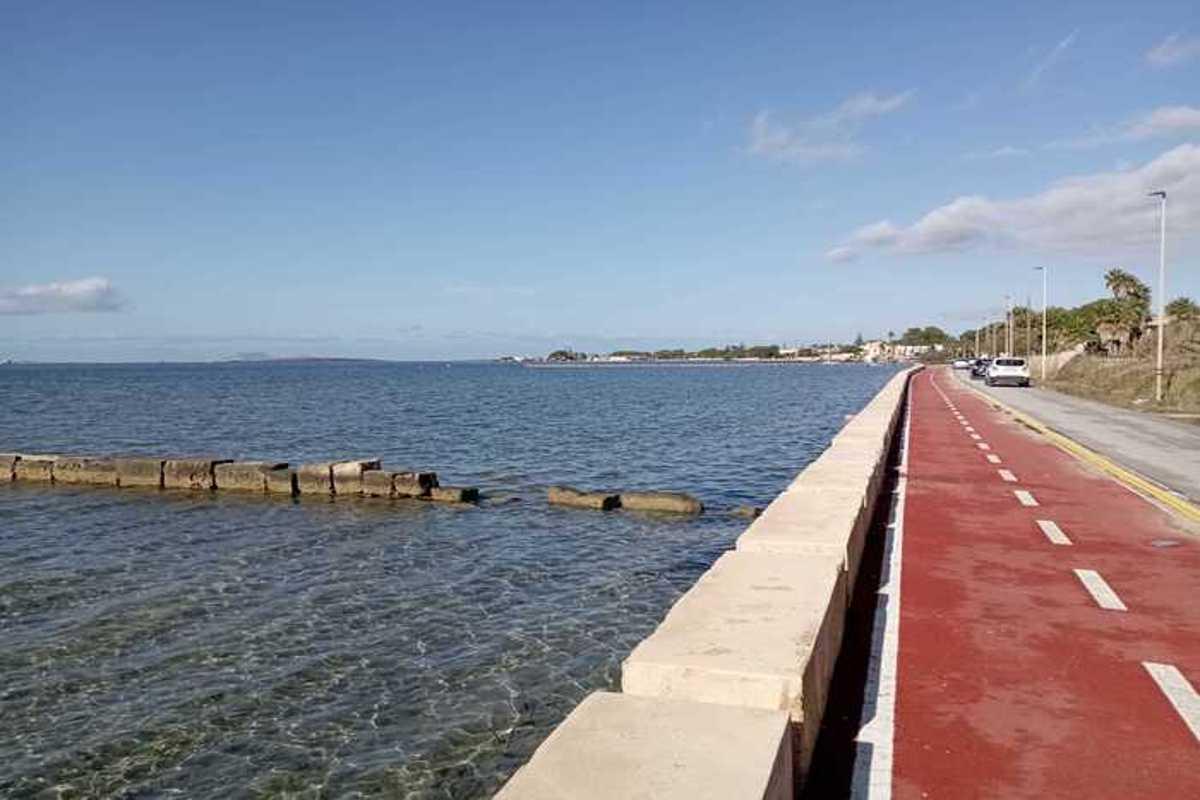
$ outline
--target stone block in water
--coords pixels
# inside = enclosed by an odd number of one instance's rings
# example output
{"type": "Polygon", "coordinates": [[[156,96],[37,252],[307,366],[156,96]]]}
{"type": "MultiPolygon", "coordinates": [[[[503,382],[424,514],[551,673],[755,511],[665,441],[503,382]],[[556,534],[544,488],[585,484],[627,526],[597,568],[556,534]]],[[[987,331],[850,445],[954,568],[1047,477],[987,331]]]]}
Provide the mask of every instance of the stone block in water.
{"type": "Polygon", "coordinates": [[[122,487],[136,487],[161,488],[163,484],[163,459],[150,457],[123,457],[114,460],[118,479],[118,485],[122,487]]]}
{"type": "Polygon", "coordinates": [[[262,493],[267,491],[267,473],[277,470],[288,470],[288,462],[252,461],[232,461],[214,465],[214,479],[216,488],[220,490],[249,491],[262,493]]]}
{"type": "Polygon", "coordinates": [[[301,465],[296,471],[296,484],[297,492],[302,495],[332,495],[334,490],[332,475],[332,462],[319,462],[301,465]]]}
{"type": "Polygon", "coordinates": [[[430,489],[429,499],[439,502],[456,503],[476,503],[479,498],[478,488],[467,487],[437,486],[430,489]]]}
{"type": "Polygon", "coordinates": [[[362,482],[364,474],[373,471],[379,471],[381,464],[380,459],[362,459],[334,462],[331,466],[331,470],[334,493],[338,495],[350,496],[361,495],[363,488],[362,482]]]}
{"type": "Polygon", "coordinates": [[[14,479],[20,481],[43,482],[51,482],[53,478],[53,469],[56,456],[44,455],[21,454],[14,466],[13,471],[14,479]]]}
{"type": "Polygon", "coordinates": [[[620,507],[620,497],[616,494],[600,492],[588,492],[565,486],[552,486],[547,489],[547,499],[550,504],[597,510],[610,510],[620,507]]]}
{"type": "Polygon", "coordinates": [[[0,453],[0,482],[8,481],[11,482],[15,477],[15,466],[20,457],[19,455],[11,453],[0,453]]]}
{"type": "Polygon", "coordinates": [[[115,461],[109,458],[85,456],[64,456],[57,459],[54,466],[54,479],[56,483],[117,486],[118,482],[117,470],[115,461]]]}
{"type": "Polygon", "coordinates": [[[687,514],[699,514],[703,512],[704,506],[698,499],[683,493],[654,491],[656,492],[621,492],[620,497],[620,504],[622,508],[630,510],[687,514]]]}
{"type": "Polygon", "coordinates": [[[266,491],[270,494],[281,494],[292,496],[298,494],[297,479],[297,471],[284,466],[265,471],[266,491]]]}
{"type": "Polygon", "coordinates": [[[229,459],[195,458],[171,459],[165,461],[163,467],[163,487],[170,489],[210,490],[215,489],[214,470],[216,465],[228,463],[229,459]]]}
{"type": "Polygon", "coordinates": [[[426,497],[434,487],[440,486],[436,472],[404,470],[391,473],[395,497],[426,497]]]}

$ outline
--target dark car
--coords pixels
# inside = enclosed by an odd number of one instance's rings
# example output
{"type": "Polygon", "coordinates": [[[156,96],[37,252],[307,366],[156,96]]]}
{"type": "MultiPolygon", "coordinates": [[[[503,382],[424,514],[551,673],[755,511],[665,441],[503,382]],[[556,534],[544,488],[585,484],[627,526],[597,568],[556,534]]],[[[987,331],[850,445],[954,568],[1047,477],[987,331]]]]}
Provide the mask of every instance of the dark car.
{"type": "Polygon", "coordinates": [[[976,359],[973,364],[971,371],[971,379],[982,379],[986,378],[987,370],[991,363],[991,359],[976,359]]]}

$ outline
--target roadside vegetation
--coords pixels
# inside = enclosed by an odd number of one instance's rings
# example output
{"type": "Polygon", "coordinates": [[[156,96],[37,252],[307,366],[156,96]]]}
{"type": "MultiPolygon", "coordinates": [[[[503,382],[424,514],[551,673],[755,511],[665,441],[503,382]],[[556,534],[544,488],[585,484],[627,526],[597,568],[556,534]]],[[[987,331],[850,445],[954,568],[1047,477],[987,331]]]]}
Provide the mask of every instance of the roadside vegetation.
{"type": "MultiPolygon", "coordinates": [[[[1046,385],[1061,391],[1114,404],[1193,414],[1200,413],[1200,308],[1191,298],[1179,297],[1167,303],[1164,351],[1164,402],[1154,404],[1156,345],[1157,334],[1150,288],[1126,270],[1112,269],[1105,274],[1105,283],[1110,295],[1073,308],[1051,307],[1047,310],[1047,351],[1053,354],[1075,349],[1080,352],[1052,375],[1046,385]]],[[[1014,355],[1038,356],[1042,351],[1041,309],[1018,307],[1013,311],[1014,355]]],[[[979,330],[980,351],[993,352],[992,342],[1004,342],[1004,323],[999,321],[979,330]]],[[[976,330],[963,331],[955,343],[956,352],[974,353],[976,330]]]]}

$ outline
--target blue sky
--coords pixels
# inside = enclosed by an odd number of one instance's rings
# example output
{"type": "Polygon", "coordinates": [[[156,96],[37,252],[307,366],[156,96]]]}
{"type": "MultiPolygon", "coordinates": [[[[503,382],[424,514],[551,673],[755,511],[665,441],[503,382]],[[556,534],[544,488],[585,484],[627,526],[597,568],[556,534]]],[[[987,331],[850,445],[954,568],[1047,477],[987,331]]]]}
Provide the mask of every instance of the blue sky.
{"type": "Polygon", "coordinates": [[[0,358],[71,360],[208,359],[244,352],[407,358],[455,358],[579,349],[869,337],[920,323],[965,329],[1013,296],[1041,293],[1035,264],[1052,266],[1052,301],[1075,304],[1103,293],[1102,271],[1118,264],[1152,281],[1157,265],[1157,210],[1143,191],[1160,184],[1169,191],[1169,296],[1200,293],[1200,14],[1192,3],[880,4],[680,4],[114,3],[27,2],[0,9],[0,273],[0,358]]]}

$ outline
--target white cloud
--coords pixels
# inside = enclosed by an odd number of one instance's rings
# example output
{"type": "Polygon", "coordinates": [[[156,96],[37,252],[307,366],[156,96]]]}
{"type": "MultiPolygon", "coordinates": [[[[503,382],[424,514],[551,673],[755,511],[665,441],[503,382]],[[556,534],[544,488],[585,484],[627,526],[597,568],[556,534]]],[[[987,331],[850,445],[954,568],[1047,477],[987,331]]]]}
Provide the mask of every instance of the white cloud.
{"type": "Polygon", "coordinates": [[[791,126],[775,122],[768,110],[759,111],[751,122],[748,152],[779,161],[802,165],[823,162],[851,160],[860,154],[864,148],[856,141],[856,136],[863,123],[871,119],[889,114],[901,108],[911,100],[914,92],[910,90],[892,95],[880,96],[870,92],[853,95],[829,112],[803,120],[791,126]]]}
{"type": "Polygon", "coordinates": [[[980,195],[960,197],[932,210],[910,225],[900,226],[886,219],[860,228],[827,255],[837,252],[839,262],[848,260],[868,249],[891,254],[914,254],[964,251],[986,246],[1007,247],[1082,255],[1114,254],[1157,240],[1158,205],[1146,196],[1149,191],[1165,190],[1169,196],[1171,230],[1175,236],[1200,233],[1200,145],[1184,144],[1169,151],[1139,168],[1073,177],[1055,183],[1038,193],[1010,200],[995,200],[980,195]]]}
{"type": "Polygon", "coordinates": [[[94,277],[77,280],[27,286],[13,289],[0,289],[0,314],[21,315],[71,312],[103,312],[120,310],[124,302],[107,278],[94,277]]]}
{"type": "Polygon", "coordinates": [[[1200,37],[1185,37],[1178,33],[1173,33],[1145,53],[1145,60],[1152,66],[1159,68],[1174,66],[1200,56],[1200,37]]]}
{"type": "Polygon", "coordinates": [[[1080,149],[1127,141],[1136,141],[1162,137],[1183,136],[1200,131],[1200,108],[1188,106],[1164,106],[1131,118],[1116,127],[1107,130],[1101,129],[1084,136],[1050,143],[1048,147],[1080,149]]]}
{"type": "Polygon", "coordinates": [[[853,261],[858,258],[858,253],[853,248],[845,246],[839,246],[831,249],[825,254],[827,259],[836,263],[845,263],[853,261]]]}
{"type": "Polygon", "coordinates": [[[1025,148],[1009,145],[1005,145],[992,150],[972,153],[968,153],[965,158],[973,160],[984,159],[995,159],[1004,158],[1021,157],[1029,155],[1030,151],[1025,148]]]}
{"type": "Polygon", "coordinates": [[[1030,89],[1037,85],[1044,73],[1051,68],[1074,43],[1078,33],[1077,28],[1055,45],[1034,67],[1023,83],[1024,89],[1030,89]]]}

